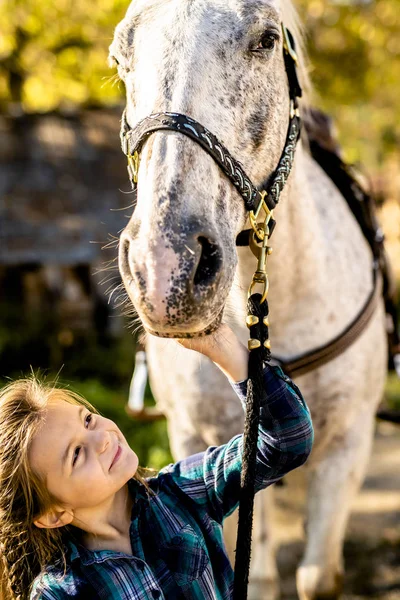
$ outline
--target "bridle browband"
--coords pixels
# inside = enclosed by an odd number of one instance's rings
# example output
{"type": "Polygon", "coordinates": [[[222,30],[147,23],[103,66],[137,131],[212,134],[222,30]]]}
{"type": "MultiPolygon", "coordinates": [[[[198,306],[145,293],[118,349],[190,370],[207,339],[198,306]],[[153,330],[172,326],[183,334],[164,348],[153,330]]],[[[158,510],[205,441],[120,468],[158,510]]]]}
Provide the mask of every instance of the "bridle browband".
{"type": "MultiPolygon", "coordinates": [[[[252,182],[245,172],[242,166],[230,153],[215,135],[194,119],[182,114],[171,112],[163,112],[149,115],[142,120],[133,128],[129,126],[126,115],[126,109],[123,113],[121,125],[121,141],[122,149],[128,159],[128,172],[133,188],[137,183],[141,149],[148,138],[154,133],[161,130],[167,130],[180,133],[190,138],[199,145],[211,156],[231,182],[242,197],[247,211],[254,226],[262,208],[267,214],[274,210],[279,201],[281,193],[290,173],[294,160],[294,155],[297,142],[300,136],[301,124],[298,106],[298,99],[302,94],[297,74],[296,66],[298,61],[293,37],[289,30],[282,24],[284,61],[288,78],[290,103],[290,115],[287,135],[283,151],[276,170],[262,187],[260,191],[252,182]]],[[[248,245],[248,233],[252,230],[247,230],[245,244],[243,235],[238,236],[237,245],[248,245]]],[[[275,222],[270,218],[270,233],[275,222]]]]}

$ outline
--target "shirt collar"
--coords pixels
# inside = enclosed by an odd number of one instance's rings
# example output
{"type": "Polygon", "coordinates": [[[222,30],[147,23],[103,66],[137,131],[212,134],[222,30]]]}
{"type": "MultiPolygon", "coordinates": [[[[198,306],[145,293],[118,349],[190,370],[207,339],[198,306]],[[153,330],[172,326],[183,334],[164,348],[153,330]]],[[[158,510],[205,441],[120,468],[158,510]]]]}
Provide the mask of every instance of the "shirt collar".
{"type": "MultiPolygon", "coordinates": [[[[109,550],[100,550],[96,551],[87,549],[74,537],[70,534],[66,541],[67,560],[71,563],[78,560],[85,565],[89,565],[95,563],[100,563],[111,557],[115,558],[127,556],[123,553],[109,550]]],[[[129,492],[134,501],[131,519],[135,519],[148,501],[149,496],[145,486],[133,478],[128,481],[128,486],[129,492]]]]}

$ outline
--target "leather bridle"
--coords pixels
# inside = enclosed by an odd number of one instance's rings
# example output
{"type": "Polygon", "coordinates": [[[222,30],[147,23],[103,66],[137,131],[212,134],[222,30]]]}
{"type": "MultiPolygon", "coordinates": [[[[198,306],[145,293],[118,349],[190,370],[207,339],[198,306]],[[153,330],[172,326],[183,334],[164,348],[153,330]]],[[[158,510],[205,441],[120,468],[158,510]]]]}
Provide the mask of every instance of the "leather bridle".
{"type": "MultiPolygon", "coordinates": [[[[235,159],[215,135],[194,119],[182,114],[171,112],[162,112],[150,115],[142,120],[133,128],[129,126],[125,110],[122,116],[121,133],[121,141],[122,149],[128,159],[128,172],[133,187],[137,184],[140,155],[141,150],[146,140],[154,133],[161,130],[167,130],[180,133],[192,139],[206,152],[211,156],[231,182],[242,197],[254,230],[259,240],[263,240],[263,235],[256,221],[263,207],[268,215],[278,204],[282,190],[288,178],[293,164],[296,145],[300,135],[301,123],[298,106],[298,99],[302,94],[297,74],[296,67],[298,61],[293,36],[282,23],[284,60],[289,83],[290,111],[288,130],[284,148],[276,170],[260,190],[255,186],[245,172],[240,162],[235,159]]],[[[243,245],[243,235],[238,241],[238,245],[243,245]]],[[[270,235],[273,222],[270,218],[270,235]]]]}

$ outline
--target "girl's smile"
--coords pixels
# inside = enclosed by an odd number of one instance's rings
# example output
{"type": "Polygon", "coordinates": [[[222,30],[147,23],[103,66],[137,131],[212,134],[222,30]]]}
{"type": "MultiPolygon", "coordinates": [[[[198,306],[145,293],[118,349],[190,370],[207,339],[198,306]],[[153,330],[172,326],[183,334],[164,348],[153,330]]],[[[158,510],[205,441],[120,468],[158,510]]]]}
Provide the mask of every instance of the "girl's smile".
{"type": "Polygon", "coordinates": [[[115,454],[114,458],[112,462],[109,470],[111,470],[119,459],[121,455],[122,451],[122,449],[118,442],[117,446],[117,450],[115,454]]]}
{"type": "Polygon", "coordinates": [[[122,433],[113,421],[92,413],[85,407],[58,400],[49,404],[43,425],[33,439],[29,455],[29,460],[34,471],[45,481],[49,491],[60,504],[73,510],[98,506],[118,492],[137,471],[138,459],[135,453],[128,445],[122,433]]]}

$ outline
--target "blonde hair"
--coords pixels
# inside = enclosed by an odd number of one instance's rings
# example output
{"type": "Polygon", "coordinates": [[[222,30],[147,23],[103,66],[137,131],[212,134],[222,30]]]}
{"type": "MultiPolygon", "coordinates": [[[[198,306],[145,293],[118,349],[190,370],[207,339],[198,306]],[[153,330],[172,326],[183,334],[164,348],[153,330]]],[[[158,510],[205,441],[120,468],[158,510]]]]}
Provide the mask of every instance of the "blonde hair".
{"type": "MultiPolygon", "coordinates": [[[[72,391],[43,383],[35,376],[10,383],[0,391],[0,572],[2,597],[6,600],[17,600],[27,598],[34,579],[50,564],[58,559],[63,559],[65,568],[64,543],[64,531],[69,528],[44,529],[34,526],[34,519],[45,513],[57,501],[48,492],[44,483],[31,469],[28,458],[31,442],[45,421],[46,410],[50,402],[61,401],[76,405],[85,405],[91,412],[98,413],[85,399],[72,391]]],[[[135,476],[141,483],[145,483],[140,475],[135,476]]]]}

